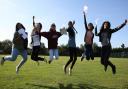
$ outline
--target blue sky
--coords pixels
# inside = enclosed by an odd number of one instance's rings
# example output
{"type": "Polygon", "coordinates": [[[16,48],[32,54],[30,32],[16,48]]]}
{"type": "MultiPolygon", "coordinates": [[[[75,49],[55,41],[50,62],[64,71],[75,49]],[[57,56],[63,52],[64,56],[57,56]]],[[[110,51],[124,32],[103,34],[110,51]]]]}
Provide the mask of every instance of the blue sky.
{"type": "MultiPolygon", "coordinates": [[[[29,43],[30,41],[30,34],[32,30],[32,16],[34,15],[36,18],[36,22],[40,22],[43,24],[43,28],[42,31],[49,31],[50,25],[53,23],[55,23],[57,27],[57,31],[64,26],[67,27],[67,24],[69,20],[74,20],[76,21],[75,28],[77,29],[78,33],[76,36],[76,42],[78,47],[80,44],[84,44],[84,37],[85,31],[84,27],[83,14],[83,8],[86,4],[88,6],[87,21],[88,22],[92,22],[95,26],[95,21],[97,18],[99,19],[98,24],[98,28],[100,28],[102,23],[106,20],[110,21],[112,26],[111,28],[114,28],[124,22],[125,19],[128,19],[128,4],[127,6],[128,0],[0,0],[0,39],[1,41],[7,39],[8,39],[12,40],[14,31],[15,31],[15,26],[17,22],[21,22],[26,28],[26,30],[29,34],[29,43]]],[[[113,47],[120,47],[120,46],[123,42],[128,48],[128,25],[116,33],[113,34],[111,41],[113,47]]],[[[60,46],[60,44],[67,44],[68,40],[68,36],[65,35],[61,37],[58,42],[60,46]]],[[[41,41],[45,43],[45,44],[47,48],[47,41],[43,36],[41,41]]],[[[95,37],[94,40],[99,46],[100,44],[99,40],[98,42],[98,37],[95,37]]]]}

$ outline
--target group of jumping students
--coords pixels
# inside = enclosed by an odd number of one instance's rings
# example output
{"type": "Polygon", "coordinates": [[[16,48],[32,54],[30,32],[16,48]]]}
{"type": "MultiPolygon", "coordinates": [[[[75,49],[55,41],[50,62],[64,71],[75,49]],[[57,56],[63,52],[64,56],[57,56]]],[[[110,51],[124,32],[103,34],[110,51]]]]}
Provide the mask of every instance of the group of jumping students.
{"type": "MultiPolygon", "coordinates": [[[[109,21],[105,21],[102,25],[99,33],[97,33],[97,26],[93,27],[95,26],[91,23],[89,23],[87,24],[85,11],[84,13],[83,11],[84,19],[84,23],[86,31],[85,34],[84,38],[85,46],[85,50],[83,54],[82,53],[81,62],[86,57],[87,60],[94,60],[94,55],[92,46],[93,44],[93,40],[94,36],[93,29],[95,29],[95,35],[98,36],[99,36],[99,41],[100,41],[102,45],[101,54],[101,63],[104,67],[104,70],[107,71],[107,67],[110,66],[112,69],[112,73],[115,74],[116,74],[116,67],[109,59],[112,47],[111,46],[111,42],[110,42],[112,34],[113,33],[119,30],[123,27],[128,23],[128,20],[126,20],[119,26],[113,29],[111,29],[111,25],[109,21]]],[[[56,26],[53,22],[53,24],[51,24],[50,30],[47,32],[41,32],[42,26],[42,24],[40,23],[35,23],[34,16],[33,17],[33,29],[31,35],[31,40],[32,48],[31,59],[39,64],[39,61],[43,61],[47,63],[47,60],[38,56],[40,50],[41,44],[41,36],[45,37],[48,41],[49,59],[48,63],[50,64],[53,60],[54,59],[58,59],[59,55],[57,45],[58,47],[58,38],[63,35],[61,32],[57,32],[56,30],[56,26]]],[[[20,62],[16,67],[16,72],[18,75],[19,71],[19,70],[22,66],[27,60],[27,53],[28,39],[28,35],[25,28],[21,23],[17,23],[13,39],[13,45],[12,49],[11,56],[6,56],[1,58],[0,63],[2,66],[5,62],[6,61],[14,61],[16,60],[18,55],[21,55],[23,59],[20,62]]],[[[76,45],[75,36],[77,32],[75,28],[74,27],[75,21],[69,21],[68,24],[68,28],[64,29],[67,31],[69,38],[68,43],[69,53],[70,57],[66,64],[64,65],[63,69],[65,74],[67,74],[67,67],[71,64],[70,68],[69,66],[68,74],[71,75],[73,67],[77,59],[77,50],[76,45]]]]}

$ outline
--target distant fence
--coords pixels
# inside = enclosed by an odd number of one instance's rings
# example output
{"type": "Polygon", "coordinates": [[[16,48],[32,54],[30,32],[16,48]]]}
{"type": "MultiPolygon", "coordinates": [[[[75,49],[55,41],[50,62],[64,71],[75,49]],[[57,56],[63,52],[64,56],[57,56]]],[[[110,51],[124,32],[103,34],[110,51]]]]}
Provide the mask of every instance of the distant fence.
{"type": "Polygon", "coordinates": [[[128,52],[112,52],[111,55],[111,57],[121,57],[128,58],[128,52]]]}
{"type": "MultiPolygon", "coordinates": [[[[121,58],[128,58],[128,51],[124,51],[126,52],[111,52],[111,57],[119,58],[123,57],[121,58]]],[[[68,49],[64,49],[66,50],[59,50],[59,55],[62,56],[69,56],[69,52],[68,49]]],[[[49,55],[48,49],[46,47],[45,49],[41,49],[39,53],[41,55],[49,55]]],[[[99,50],[98,52],[94,52],[94,56],[96,57],[100,57],[101,55],[101,51],[99,50]]],[[[78,50],[77,55],[80,57],[82,55],[83,51],[82,50],[78,50]]],[[[11,52],[11,51],[8,53],[7,53],[2,50],[0,50],[0,54],[10,54],[11,52]]],[[[32,50],[30,49],[28,49],[28,55],[31,55],[32,50]]]]}

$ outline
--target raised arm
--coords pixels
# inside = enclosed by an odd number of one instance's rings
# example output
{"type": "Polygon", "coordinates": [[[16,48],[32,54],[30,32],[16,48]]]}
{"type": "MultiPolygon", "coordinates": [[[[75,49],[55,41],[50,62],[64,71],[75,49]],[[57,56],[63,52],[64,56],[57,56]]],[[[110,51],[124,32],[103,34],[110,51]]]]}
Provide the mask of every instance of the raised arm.
{"type": "Polygon", "coordinates": [[[77,33],[78,33],[74,26],[75,22],[76,21],[71,22],[73,23],[73,28],[76,32],[77,33]]]}
{"type": "Polygon", "coordinates": [[[111,30],[111,33],[113,33],[119,30],[125,26],[128,22],[128,20],[124,20],[126,21],[122,23],[122,24],[115,28],[111,30]]]}
{"type": "Polygon", "coordinates": [[[33,27],[35,27],[35,16],[33,16],[33,27]]]}
{"type": "Polygon", "coordinates": [[[49,38],[49,33],[47,32],[40,32],[39,34],[44,37],[47,38],[49,38]]]}
{"type": "Polygon", "coordinates": [[[83,12],[84,16],[84,19],[85,29],[88,30],[86,18],[85,12],[83,12]]]}
{"type": "Polygon", "coordinates": [[[95,28],[95,36],[99,36],[99,33],[97,33],[97,25],[95,28]]]}

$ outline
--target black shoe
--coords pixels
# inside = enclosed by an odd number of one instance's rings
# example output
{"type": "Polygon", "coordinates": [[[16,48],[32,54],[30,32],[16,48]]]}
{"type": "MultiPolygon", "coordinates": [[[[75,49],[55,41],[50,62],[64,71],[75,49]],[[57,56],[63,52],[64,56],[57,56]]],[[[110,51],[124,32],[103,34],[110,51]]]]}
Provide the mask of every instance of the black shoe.
{"type": "Polygon", "coordinates": [[[50,65],[52,61],[50,60],[48,62],[50,65]]]}
{"type": "Polygon", "coordinates": [[[107,67],[109,66],[104,66],[105,73],[107,71],[107,67]]]}
{"type": "Polygon", "coordinates": [[[81,61],[83,61],[84,57],[81,57],[81,61]]]}
{"type": "Polygon", "coordinates": [[[89,57],[85,57],[87,58],[85,59],[89,61],[91,59],[89,57]]]}
{"type": "Polygon", "coordinates": [[[91,57],[91,60],[94,60],[94,57],[91,57]]]}
{"type": "Polygon", "coordinates": [[[44,61],[44,58],[38,57],[36,61],[44,61]]]}
{"type": "Polygon", "coordinates": [[[116,67],[117,66],[113,65],[112,70],[113,74],[116,74],[116,67]]]}
{"type": "Polygon", "coordinates": [[[4,57],[2,57],[1,61],[0,59],[0,63],[3,67],[5,61],[4,57]]]}
{"type": "Polygon", "coordinates": [[[43,61],[47,63],[47,61],[44,57],[43,60],[43,61]]]}

